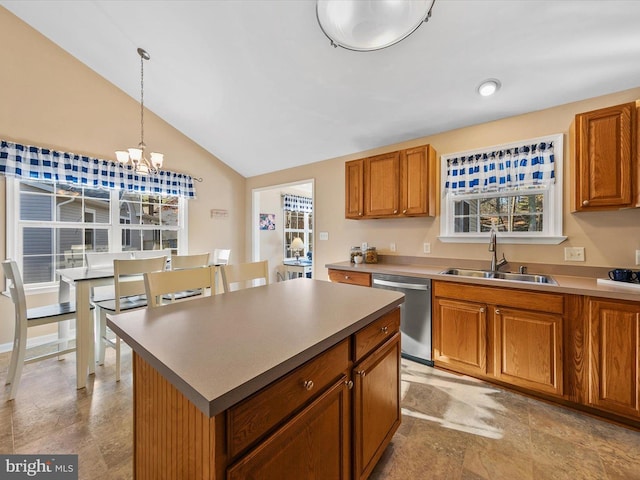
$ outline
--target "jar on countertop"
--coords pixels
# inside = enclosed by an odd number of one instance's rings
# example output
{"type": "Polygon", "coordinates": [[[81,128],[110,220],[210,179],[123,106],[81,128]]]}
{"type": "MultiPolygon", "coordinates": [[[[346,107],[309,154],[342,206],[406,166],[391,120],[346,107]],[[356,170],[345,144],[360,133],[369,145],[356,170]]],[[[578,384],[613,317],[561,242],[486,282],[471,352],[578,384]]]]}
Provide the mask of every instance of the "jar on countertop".
{"type": "Polygon", "coordinates": [[[376,247],[368,247],[364,253],[364,262],[373,264],[378,262],[378,256],[377,252],[376,247]]]}
{"type": "Polygon", "coordinates": [[[352,264],[355,263],[362,263],[363,252],[359,246],[355,246],[351,248],[350,255],[350,261],[352,264]],[[356,261],[356,257],[360,257],[360,261],[356,261]]]}

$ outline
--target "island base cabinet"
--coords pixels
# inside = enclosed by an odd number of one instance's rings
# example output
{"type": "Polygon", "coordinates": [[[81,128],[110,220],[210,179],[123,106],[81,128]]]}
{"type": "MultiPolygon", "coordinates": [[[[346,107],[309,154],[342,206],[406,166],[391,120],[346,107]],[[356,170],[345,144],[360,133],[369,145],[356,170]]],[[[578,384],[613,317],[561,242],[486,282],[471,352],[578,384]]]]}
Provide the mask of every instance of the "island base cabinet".
{"type": "Polygon", "coordinates": [[[354,438],[355,468],[354,478],[360,480],[367,479],[401,423],[400,402],[400,386],[398,380],[400,372],[400,334],[396,333],[377,349],[354,368],[354,418],[355,434],[354,438]]]}
{"type": "Polygon", "coordinates": [[[227,480],[240,480],[257,479],[264,480],[301,479],[327,479],[346,480],[351,478],[349,458],[350,444],[350,412],[348,380],[345,376],[271,436],[229,468],[227,476],[227,480]]]}
{"type": "Polygon", "coordinates": [[[224,464],[215,462],[213,455],[220,451],[221,444],[216,443],[216,428],[223,425],[219,418],[206,416],[155,369],[134,352],[133,357],[134,392],[134,479],[139,480],[155,480],[159,479],[176,480],[192,479],[213,480],[223,478],[224,464]],[[217,464],[219,471],[214,471],[217,464]]]}
{"type": "Polygon", "coordinates": [[[589,370],[589,405],[606,411],[631,417],[640,418],[640,308],[636,304],[596,300],[589,301],[589,370]]]}

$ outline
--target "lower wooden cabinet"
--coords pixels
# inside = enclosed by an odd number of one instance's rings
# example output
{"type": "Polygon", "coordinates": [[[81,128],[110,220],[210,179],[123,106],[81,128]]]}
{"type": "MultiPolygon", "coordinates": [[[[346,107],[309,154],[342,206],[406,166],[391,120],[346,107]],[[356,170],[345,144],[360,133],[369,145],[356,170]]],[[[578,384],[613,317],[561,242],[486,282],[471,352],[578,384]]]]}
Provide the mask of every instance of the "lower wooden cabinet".
{"type": "Polygon", "coordinates": [[[495,322],[495,345],[496,357],[494,375],[500,380],[519,386],[538,391],[559,395],[563,394],[563,349],[562,316],[516,309],[499,307],[493,310],[495,322]]]}
{"type": "Polygon", "coordinates": [[[308,478],[345,480],[351,478],[350,461],[350,404],[349,399],[351,394],[346,375],[301,412],[234,465],[227,472],[227,480],[259,479],[264,480],[279,480],[290,478],[293,471],[297,478],[308,478]]]}
{"type": "Polygon", "coordinates": [[[589,320],[588,327],[588,367],[589,371],[588,386],[588,404],[599,409],[626,416],[640,418],[640,307],[637,303],[611,301],[591,298],[588,303],[589,320]]]}
{"type": "Polygon", "coordinates": [[[486,374],[487,358],[487,325],[486,306],[479,303],[441,298],[436,298],[433,307],[433,356],[435,364],[461,372],[471,374],[486,374]]]}
{"type": "Polygon", "coordinates": [[[493,379],[532,391],[559,396],[563,396],[563,333],[564,295],[436,281],[433,285],[433,358],[436,366],[490,380],[493,379]]]}
{"type": "MultiPolygon", "coordinates": [[[[400,373],[400,334],[396,332],[390,339],[366,358],[354,368],[354,464],[354,479],[364,479],[368,477],[399,426],[401,421],[400,404],[400,383],[394,380],[400,373]]],[[[314,477],[318,478],[336,478],[334,477],[314,477]]]]}

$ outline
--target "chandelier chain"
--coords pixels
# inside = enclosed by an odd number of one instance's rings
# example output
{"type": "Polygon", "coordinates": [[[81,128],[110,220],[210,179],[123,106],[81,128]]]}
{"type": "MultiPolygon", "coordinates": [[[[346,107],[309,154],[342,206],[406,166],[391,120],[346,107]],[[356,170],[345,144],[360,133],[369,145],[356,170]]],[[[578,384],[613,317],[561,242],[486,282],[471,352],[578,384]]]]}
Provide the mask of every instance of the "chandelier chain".
{"type": "Polygon", "coordinates": [[[145,146],[144,141],[144,55],[140,54],[141,68],[141,94],[140,99],[141,116],[140,114],[141,122],[141,136],[140,147],[144,149],[145,146]]]}

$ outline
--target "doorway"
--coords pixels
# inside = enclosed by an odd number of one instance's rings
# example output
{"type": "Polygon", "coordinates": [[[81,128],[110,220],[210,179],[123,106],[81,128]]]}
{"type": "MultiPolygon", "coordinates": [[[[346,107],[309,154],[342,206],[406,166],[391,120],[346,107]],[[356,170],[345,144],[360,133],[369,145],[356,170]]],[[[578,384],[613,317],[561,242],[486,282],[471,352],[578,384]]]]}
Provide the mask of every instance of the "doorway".
{"type": "Polygon", "coordinates": [[[252,189],[252,261],[268,260],[269,264],[271,282],[283,281],[299,269],[304,275],[313,277],[313,251],[315,244],[313,207],[314,193],[314,179],[309,179],[288,183],[252,189]],[[285,206],[285,198],[294,200],[294,206],[285,206]],[[299,268],[286,267],[293,262],[304,266],[299,268]],[[292,242],[299,237],[302,243],[301,249],[299,242],[292,242]],[[305,206],[297,207],[299,202],[305,206]]]}

